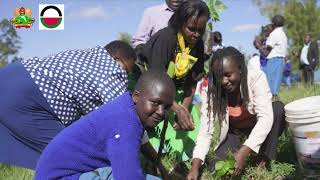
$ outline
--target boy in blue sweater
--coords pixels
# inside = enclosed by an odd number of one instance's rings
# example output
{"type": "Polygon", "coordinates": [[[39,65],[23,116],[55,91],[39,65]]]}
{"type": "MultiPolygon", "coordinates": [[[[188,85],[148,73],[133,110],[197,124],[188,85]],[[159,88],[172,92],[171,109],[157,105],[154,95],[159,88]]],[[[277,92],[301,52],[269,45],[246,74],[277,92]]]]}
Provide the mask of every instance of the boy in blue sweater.
{"type": "Polygon", "coordinates": [[[44,150],[37,164],[35,180],[52,179],[80,179],[85,173],[90,172],[102,167],[111,167],[113,178],[117,180],[136,180],[145,179],[140,163],[139,155],[142,136],[145,128],[151,128],[156,126],[164,119],[166,119],[167,113],[175,98],[175,87],[169,76],[165,73],[159,71],[151,70],[144,74],[138,81],[132,94],[127,92],[115,99],[93,111],[64,130],[55,137],[44,150]]]}

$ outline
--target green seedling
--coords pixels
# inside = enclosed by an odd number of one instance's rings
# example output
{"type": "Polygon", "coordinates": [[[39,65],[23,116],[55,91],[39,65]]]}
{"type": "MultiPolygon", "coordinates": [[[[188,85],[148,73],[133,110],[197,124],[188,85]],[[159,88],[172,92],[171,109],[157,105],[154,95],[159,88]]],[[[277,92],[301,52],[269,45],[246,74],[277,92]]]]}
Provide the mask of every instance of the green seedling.
{"type": "Polygon", "coordinates": [[[215,178],[219,178],[220,179],[224,177],[228,177],[233,175],[235,168],[235,160],[232,153],[230,152],[229,152],[225,160],[217,161],[215,165],[215,170],[214,174],[215,178]]]}

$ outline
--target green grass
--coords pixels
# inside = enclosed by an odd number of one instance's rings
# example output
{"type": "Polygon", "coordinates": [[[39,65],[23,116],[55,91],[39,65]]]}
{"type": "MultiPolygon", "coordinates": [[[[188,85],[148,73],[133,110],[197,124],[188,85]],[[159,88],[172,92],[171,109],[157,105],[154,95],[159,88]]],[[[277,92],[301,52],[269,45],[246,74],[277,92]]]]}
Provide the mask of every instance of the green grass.
{"type": "Polygon", "coordinates": [[[34,176],[34,171],[31,170],[18,167],[9,165],[0,164],[0,180],[32,180],[34,176]]]}
{"type": "MultiPolygon", "coordinates": [[[[284,177],[289,177],[292,179],[301,179],[298,166],[292,138],[291,137],[290,131],[286,131],[279,139],[278,150],[278,157],[276,161],[272,161],[266,168],[261,168],[257,167],[249,161],[243,173],[243,176],[238,179],[249,180],[267,180],[280,179],[284,177]]],[[[282,102],[286,104],[295,100],[310,96],[320,95],[320,85],[306,86],[299,84],[288,89],[285,87],[281,87],[279,98],[282,102]]],[[[0,180],[29,180],[33,179],[34,173],[33,171],[14,166],[4,165],[0,165],[0,180]]],[[[164,156],[162,160],[165,166],[169,171],[173,169],[175,162],[174,158],[168,156],[164,156]]],[[[205,168],[204,168],[202,180],[212,180],[212,173],[205,168]]],[[[187,162],[185,167],[190,168],[190,162],[187,162]]],[[[174,179],[179,179],[176,175],[174,179]]]]}

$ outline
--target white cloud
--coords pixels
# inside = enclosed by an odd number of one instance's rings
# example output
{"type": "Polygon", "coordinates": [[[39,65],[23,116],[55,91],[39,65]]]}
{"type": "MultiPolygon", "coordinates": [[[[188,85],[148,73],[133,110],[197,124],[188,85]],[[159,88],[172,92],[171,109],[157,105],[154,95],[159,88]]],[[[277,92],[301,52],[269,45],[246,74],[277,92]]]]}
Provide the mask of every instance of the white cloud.
{"type": "Polygon", "coordinates": [[[234,32],[245,32],[258,30],[261,26],[262,25],[256,24],[240,24],[242,25],[237,25],[233,27],[231,31],[234,32]]]}
{"type": "Polygon", "coordinates": [[[70,13],[71,16],[79,18],[89,18],[87,19],[96,18],[107,18],[108,16],[108,14],[104,13],[107,11],[102,7],[104,6],[98,5],[100,6],[93,7],[89,7],[78,10],[70,13]]]}

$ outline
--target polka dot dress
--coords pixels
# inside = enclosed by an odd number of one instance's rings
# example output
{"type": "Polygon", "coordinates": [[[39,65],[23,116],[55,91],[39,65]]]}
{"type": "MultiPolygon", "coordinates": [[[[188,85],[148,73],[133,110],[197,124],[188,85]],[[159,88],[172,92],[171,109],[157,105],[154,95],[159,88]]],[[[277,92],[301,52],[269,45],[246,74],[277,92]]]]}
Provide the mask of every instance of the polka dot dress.
{"type": "Polygon", "coordinates": [[[71,50],[41,59],[36,57],[22,62],[22,63],[35,81],[41,91],[51,107],[64,125],[68,125],[82,116],[111,100],[114,99],[125,92],[127,85],[127,74],[102,46],[85,50],[71,50]]]}

